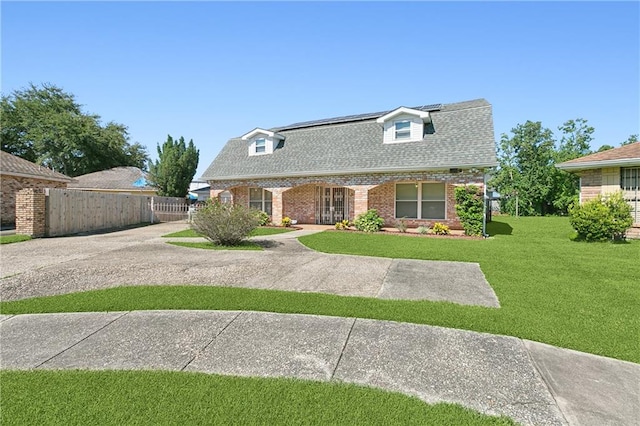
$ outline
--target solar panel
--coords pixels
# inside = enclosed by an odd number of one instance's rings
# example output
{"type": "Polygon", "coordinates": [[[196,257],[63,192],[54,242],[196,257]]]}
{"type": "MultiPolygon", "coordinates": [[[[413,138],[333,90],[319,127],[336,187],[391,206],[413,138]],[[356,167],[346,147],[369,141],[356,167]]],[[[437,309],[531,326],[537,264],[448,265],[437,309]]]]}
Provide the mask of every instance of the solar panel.
{"type": "MultiPolygon", "coordinates": [[[[290,130],[323,125],[344,123],[349,122],[360,121],[377,118],[394,110],[388,110],[386,111],[369,113],[352,115],[331,118],[294,123],[286,126],[277,127],[272,129],[274,131],[279,131],[290,130]]],[[[431,104],[410,108],[423,111],[433,111],[441,109],[442,104],[431,104]]]]}

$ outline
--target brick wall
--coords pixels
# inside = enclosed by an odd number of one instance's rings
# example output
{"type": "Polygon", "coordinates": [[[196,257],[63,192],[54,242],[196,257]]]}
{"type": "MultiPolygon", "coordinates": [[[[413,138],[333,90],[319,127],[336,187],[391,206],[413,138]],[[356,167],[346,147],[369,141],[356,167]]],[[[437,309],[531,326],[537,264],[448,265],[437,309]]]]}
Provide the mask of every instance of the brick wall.
{"type": "MultiPolygon", "coordinates": [[[[315,187],[319,185],[347,187],[351,221],[357,215],[374,207],[385,220],[388,226],[393,226],[396,220],[394,216],[395,208],[395,182],[419,182],[426,181],[446,183],[446,219],[437,221],[446,224],[454,229],[460,229],[460,223],[455,212],[455,186],[466,184],[482,185],[483,179],[482,172],[465,171],[460,173],[452,174],[447,171],[431,171],[429,172],[382,173],[361,174],[342,176],[317,176],[242,180],[210,181],[212,194],[225,190],[230,190],[234,197],[234,202],[248,205],[248,187],[259,187],[274,190],[281,187],[284,191],[282,198],[282,209],[277,213],[297,219],[301,223],[315,223],[315,187]]],[[[433,225],[436,220],[409,220],[410,226],[433,225]]]]}
{"type": "Polygon", "coordinates": [[[16,194],[15,206],[18,213],[16,217],[16,234],[29,235],[33,237],[43,237],[45,234],[45,194],[43,189],[26,188],[20,191],[16,194]]]}
{"type": "Polygon", "coordinates": [[[593,169],[580,172],[580,201],[583,202],[588,201],[595,198],[601,194],[602,186],[602,169],[593,169]]]}
{"type": "Polygon", "coordinates": [[[1,191],[0,192],[0,207],[1,205],[0,221],[3,225],[16,224],[16,195],[18,191],[27,188],[34,188],[38,189],[49,188],[67,188],[67,183],[63,182],[37,179],[7,175],[2,175],[0,182],[1,191]]]}

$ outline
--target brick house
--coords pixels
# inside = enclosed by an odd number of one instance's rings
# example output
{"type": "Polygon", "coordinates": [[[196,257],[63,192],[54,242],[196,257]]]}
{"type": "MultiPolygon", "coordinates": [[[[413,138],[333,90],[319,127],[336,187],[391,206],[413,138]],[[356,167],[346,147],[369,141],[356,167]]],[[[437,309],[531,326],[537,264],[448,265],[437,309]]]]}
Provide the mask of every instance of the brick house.
{"type": "MultiPolygon", "coordinates": [[[[580,203],[594,198],[598,195],[604,195],[622,190],[624,197],[631,206],[634,219],[634,228],[640,228],[640,141],[624,146],[592,154],[562,163],[556,164],[559,169],[578,174],[580,178],[580,203]]],[[[640,229],[632,230],[631,234],[640,234],[640,229]]]]}
{"type": "Polygon", "coordinates": [[[491,105],[482,99],[457,103],[428,105],[411,108],[402,107],[389,111],[340,117],[299,123],[269,129],[257,128],[240,137],[230,139],[202,176],[210,185],[212,199],[231,192],[233,202],[261,209],[271,215],[273,223],[278,224],[285,215],[305,224],[331,224],[344,219],[350,220],[369,209],[376,209],[390,226],[399,218],[406,218],[411,226],[426,225],[441,222],[455,229],[461,226],[455,211],[454,189],[456,185],[471,184],[484,185],[485,169],[497,166],[491,105]]]}
{"type": "Polygon", "coordinates": [[[0,151],[0,182],[1,190],[0,194],[1,214],[1,221],[2,225],[11,225],[15,224],[16,216],[16,193],[21,190],[27,188],[33,188],[37,189],[48,188],[66,188],[68,184],[74,180],[72,178],[3,151],[0,151]]]}

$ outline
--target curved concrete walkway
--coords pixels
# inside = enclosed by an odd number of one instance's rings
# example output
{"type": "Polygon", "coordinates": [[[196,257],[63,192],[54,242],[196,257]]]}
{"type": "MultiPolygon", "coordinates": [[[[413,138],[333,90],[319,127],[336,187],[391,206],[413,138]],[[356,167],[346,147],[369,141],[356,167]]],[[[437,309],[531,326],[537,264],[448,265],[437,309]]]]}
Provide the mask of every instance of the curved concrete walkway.
{"type": "Polygon", "coordinates": [[[0,316],[0,366],[4,369],[153,369],[200,372],[242,376],[287,377],[324,381],[341,381],[372,386],[416,396],[428,403],[453,402],[490,415],[506,415],[526,425],[634,425],[639,417],[638,387],[640,382],[640,365],[554,347],[517,338],[421,325],[361,319],[256,312],[212,311],[134,311],[130,312],[46,314],[0,316]]]}
{"type": "Polygon", "coordinates": [[[265,251],[227,250],[203,250],[169,245],[166,241],[206,241],[198,238],[166,239],[162,235],[188,228],[186,223],[166,223],[105,234],[42,239],[1,246],[1,265],[0,295],[4,301],[128,285],[196,285],[229,286],[382,298],[443,301],[489,307],[499,307],[499,302],[477,263],[393,259],[320,253],[307,248],[297,241],[297,237],[321,231],[314,229],[253,238],[265,247],[265,251]]]}

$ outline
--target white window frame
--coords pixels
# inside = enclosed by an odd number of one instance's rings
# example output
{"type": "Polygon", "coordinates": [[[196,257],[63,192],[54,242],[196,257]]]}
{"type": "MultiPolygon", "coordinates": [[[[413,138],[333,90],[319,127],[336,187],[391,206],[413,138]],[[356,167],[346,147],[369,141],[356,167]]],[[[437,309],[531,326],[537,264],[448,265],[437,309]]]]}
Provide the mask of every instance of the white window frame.
{"type": "MultiPolygon", "coordinates": [[[[251,190],[254,189],[261,189],[261,211],[266,212],[270,215],[273,213],[268,213],[265,207],[267,202],[271,202],[271,209],[273,209],[273,194],[270,201],[266,200],[266,195],[265,197],[266,192],[268,192],[272,194],[272,192],[267,190],[263,188],[255,187],[250,187],[247,189],[248,193],[248,204],[251,209],[252,198],[251,200],[251,190]]],[[[257,202],[257,200],[253,200],[253,202],[257,202]]]]}
{"type": "Polygon", "coordinates": [[[406,141],[411,140],[412,132],[412,120],[408,119],[403,119],[401,120],[397,120],[393,122],[394,141],[406,141]],[[398,130],[397,125],[400,123],[408,123],[408,128],[406,129],[398,130]],[[406,136],[399,137],[397,133],[406,134],[406,136]]]}
{"type": "MultiPolygon", "coordinates": [[[[448,218],[447,209],[448,205],[447,198],[447,183],[440,181],[411,181],[407,182],[396,182],[394,186],[394,219],[402,219],[402,217],[398,217],[396,212],[397,204],[397,185],[401,184],[404,185],[409,184],[413,185],[417,185],[417,218],[406,218],[412,220],[429,220],[433,221],[442,220],[447,220],[448,218]],[[444,185],[444,218],[422,218],[422,183],[436,184],[440,184],[444,185]]],[[[442,201],[440,200],[428,200],[431,201],[442,201]]],[[[407,201],[413,201],[412,199],[407,201]]]]}
{"type": "Polygon", "coordinates": [[[260,155],[268,153],[267,152],[267,139],[265,138],[256,138],[254,142],[254,152],[256,155],[260,155]],[[260,142],[262,143],[259,147],[258,143],[260,142]],[[258,148],[262,148],[261,152],[260,150],[259,152],[258,148]]]}

